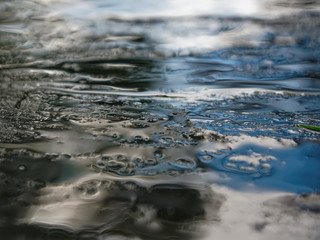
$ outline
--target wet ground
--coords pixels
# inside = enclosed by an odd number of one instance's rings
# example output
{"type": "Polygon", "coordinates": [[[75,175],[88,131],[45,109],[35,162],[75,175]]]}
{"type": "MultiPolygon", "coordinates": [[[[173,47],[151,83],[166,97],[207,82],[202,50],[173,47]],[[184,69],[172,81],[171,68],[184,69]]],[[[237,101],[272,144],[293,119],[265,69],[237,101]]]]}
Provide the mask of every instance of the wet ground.
{"type": "Polygon", "coordinates": [[[0,2],[0,239],[54,240],[59,239],[143,239],[316,239],[320,239],[320,156],[319,132],[298,127],[297,124],[320,126],[320,5],[315,1],[298,0],[290,1],[273,0],[269,1],[248,0],[227,2],[202,0],[196,1],[130,1],[14,0],[0,2]]]}

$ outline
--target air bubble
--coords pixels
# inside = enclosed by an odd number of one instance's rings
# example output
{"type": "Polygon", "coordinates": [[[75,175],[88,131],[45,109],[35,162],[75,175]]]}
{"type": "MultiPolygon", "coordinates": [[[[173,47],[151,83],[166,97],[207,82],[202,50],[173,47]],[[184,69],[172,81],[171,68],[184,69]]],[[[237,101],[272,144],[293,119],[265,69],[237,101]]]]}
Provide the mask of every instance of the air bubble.
{"type": "Polygon", "coordinates": [[[98,161],[94,166],[99,169],[105,169],[106,165],[106,163],[101,161],[98,161]]]}
{"type": "Polygon", "coordinates": [[[144,159],[142,159],[138,157],[134,159],[133,162],[138,166],[136,167],[143,168],[145,166],[145,162],[142,160],[144,159]]]}
{"type": "Polygon", "coordinates": [[[147,121],[151,123],[154,123],[158,121],[158,119],[156,118],[148,118],[148,120],[147,121]]]}
{"type": "Polygon", "coordinates": [[[144,161],[146,165],[151,166],[153,166],[157,164],[157,160],[155,159],[148,159],[144,161]]]}
{"type": "Polygon", "coordinates": [[[129,160],[126,158],[127,157],[121,154],[120,154],[116,156],[116,159],[119,161],[125,162],[129,160]]]}
{"type": "Polygon", "coordinates": [[[184,158],[179,158],[177,159],[172,162],[169,162],[173,165],[182,169],[194,169],[196,166],[196,161],[192,159],[184,158]]]}
{"type": "Polygon", "coordinates": [[[134,142],[139,144],[140,143],[141,144],[148,141],[147,139],[142,137],[143,136],[138,135],[134,137],[134,142]]]}
{"type": "Polygon", "coordinates": [[[107,161],[112,159],[112,157],[108,155],[103,155],[101,159],[103,160],[107,160],[107,161]]]}
{"type": "Polygon", "coordinates": [[[92,187],[88,188],[86,192],[88,196],[89,195],[93,195],[97,193],[98,191],[99,190],[95,187],[92,187]]]}
{"type": "Polygon", "coordinates": [[[133,128],[146,128],[150,126],[150,125],[142,121],[134,121],[133,123],[132,121],[130,127],[133,128]]]}
{"type": "Polygon", "coordinates": [[[175,176],[179,173],[175,170],[171,169],[169,170],[168,171],[168,175],[173,176],[175,176]]]}
{"type": "Polygon", "coordinates": [[[205,155],[199,156],[199,160],[204,163],[207,163],[211,162],[214,158],[212,155],[206,154],[205,155]]]}
{"type": "Polygon", "coordinates": [[[136,169],[136,167],[134,163],[129,163],[129,164],[122,168],[118,170],[119,175],[120,174],[127,175],[133,175],[135,173],[136,169]]]}
{"type": "Polygon", "coordinates": [[[157,170],[153,169],[149,169],[145,171],[145,174],[151,176],[153,176],[157,174],[157,170]]]}
{"type": "Polygon", "coordinates": [[[107,162],[107,167],[114,170],[117,170],[126,166],[127,165],[123,162],[118,161],[114,160],[111,160],[107,162]]]}
{"type": "Polygon", "coordinates": [[[156,150],[154,153],[154,156],[155,158],[161,160],[159,159],[164,159],[165,157],[164,153],[160,150],[156,150]]]}
{"type": "Polygon", "coordinates": [[[79,195],[86,199],[96,197],[97,195],[100,191],[100,186],[101,182],[98,180],[92,180],[85,182],[75,188],[75,189],[79,195]]]}

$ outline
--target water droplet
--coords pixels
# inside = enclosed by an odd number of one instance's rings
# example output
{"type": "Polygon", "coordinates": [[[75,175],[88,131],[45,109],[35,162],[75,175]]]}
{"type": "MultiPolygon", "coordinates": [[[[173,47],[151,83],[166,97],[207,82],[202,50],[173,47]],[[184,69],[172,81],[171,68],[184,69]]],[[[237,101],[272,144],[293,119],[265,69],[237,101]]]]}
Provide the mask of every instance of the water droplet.
{"type": "Polygon", "coordinates": [[[18,170],[21,171],[26,171],[27,169],[28,168],[24,165],[22,164],[18,166],[18,170]]]}
{"type": "Polygon", "coordinates": [[[197,165],[195,160],[186,158],[179,158],[170,163],[177,167],[184,169],[194,169],[196,166],[197,165]]]}

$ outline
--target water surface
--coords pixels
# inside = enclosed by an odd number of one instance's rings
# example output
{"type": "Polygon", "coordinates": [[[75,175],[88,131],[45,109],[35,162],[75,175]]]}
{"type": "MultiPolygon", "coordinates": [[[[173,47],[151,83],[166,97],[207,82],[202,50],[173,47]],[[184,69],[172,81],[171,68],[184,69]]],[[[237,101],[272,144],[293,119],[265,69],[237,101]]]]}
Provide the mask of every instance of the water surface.
{"type": "Polygon", "coordinates": [[[124,1],[14,0],[0,2],[0,202],[0,233],[7,239],[208,239],[216,238],[242,239],[316,239],[320,237],[318,216],[319,212],[320,168],[319,133],[298,127],[297,124],[320,126],[319,76],[320,48],[320,5],[315,1],[248,0],[238,1],[124,1]]]}

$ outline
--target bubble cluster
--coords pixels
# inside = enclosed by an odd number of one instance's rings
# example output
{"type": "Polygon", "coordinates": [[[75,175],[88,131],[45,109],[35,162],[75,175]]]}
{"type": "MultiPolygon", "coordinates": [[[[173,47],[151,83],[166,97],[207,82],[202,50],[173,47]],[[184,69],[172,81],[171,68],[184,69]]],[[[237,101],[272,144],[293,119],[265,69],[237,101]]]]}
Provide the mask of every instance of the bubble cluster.
{"type": "Polygon", "coordinates": [[[204,150],[198,152],[198,158],[205,166],[209,166],[214,168],[215,170],[248,175],[254,178],[260,178],[258,177],[268,176],[272,174],[272,168],[273,162],[277,160],[274,156],[266,155],[250,151],[247,155],[238,155],[234,153],[234,150],[228,149],[221,149],[214,151],[210,151],[204,150]]]}
{"type": "Polygon", "coordinates": [[[112,181],[105,179],[99,180],[101,179],[93,179],[81,183],[73,188],[74,192],[79,198],[84,199],[95,199],[101,197],[100,194],[104,194],[105,196],[105,192],[114,188],[116,184],[112,181]]]}

